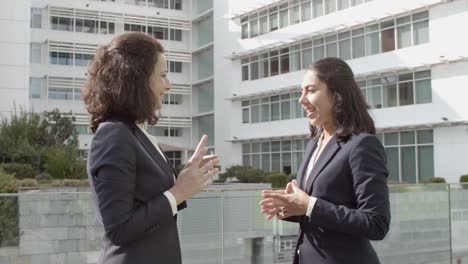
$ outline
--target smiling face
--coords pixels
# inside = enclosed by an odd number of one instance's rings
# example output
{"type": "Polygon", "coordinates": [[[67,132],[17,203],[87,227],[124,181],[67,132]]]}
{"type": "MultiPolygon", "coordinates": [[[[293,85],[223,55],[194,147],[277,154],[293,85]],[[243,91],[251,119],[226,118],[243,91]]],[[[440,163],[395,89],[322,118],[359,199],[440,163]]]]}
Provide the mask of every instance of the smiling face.
{"type": "Polygon", "coordinates": [[[157,63],[155,65],[154,70],[150,78],[150,85],[156,97],[157,104],[156,105],[156,110],[160,110],[162,106],[162,101],[164,97],[165,93],[169,91],[171,86],[169,81],[167,77],[167,63],[166,58],[164,54],[160,53],[158,57],[157,63]]]}
{"type": "Polygon", "coordinates": [[[329,93],[327,85],[323,82],[319,80],[314,71],[308,70],[305,74],[303,80],[301,87],[302,87],[302,93],[299,102],[307,114],[307,118],[309,119],[309,123],[313,126],[319,126],[323,128],[328,126],[333,127],[335,126],[335,122],[333,116],[333,107],[335,103],[333,97],[329,93]]]}

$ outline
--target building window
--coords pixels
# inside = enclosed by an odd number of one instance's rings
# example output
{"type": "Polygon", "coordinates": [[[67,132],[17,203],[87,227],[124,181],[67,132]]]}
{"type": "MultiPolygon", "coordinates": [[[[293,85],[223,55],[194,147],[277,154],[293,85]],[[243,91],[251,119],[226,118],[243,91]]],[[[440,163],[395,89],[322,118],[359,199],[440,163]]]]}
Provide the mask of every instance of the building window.
{"type": "Polygon", "coordinates": [[[148,133],[149,133],[154,136],[161,137],[182,137],[182,128],[175,128],[163,127],[159,127],[149,126],[148,129],[148,133]]]}
{"type": "Polygon", "coordinates": [[[73,65],[73,54],[69,53],[61,52],[50,52],[50,64],[67,65],[73,65]]]}
{"type": "Polygon", "coordinates": [[[88,125],[76,124],[75,123],[75,128],[76,132],[80,135],[84,135],[91,134],[91,132],[88,125]]]}
{"type": "Polygon", "coordinates": [[[51,28],[52,30],[69,31],[73,31],[73,19],[68,17],[51,16],[51,28]]]}
{"type": "Polygon", "coordinates": [[[182,41],[182,30],[176,29],[171,29],[170,32],[170,40],[178,41],[182,41]]]}
{"type": "Polygon", "coordinates": [[[169,65],[169,72],[182,73],[182,62],[174,61],[168,61],[169,65]]]}
{"type": "Polygon", "coordinates": [[[41,49],[42,45],[39,43],[31,43],[30,46],[30,62],[34,64],[41,64],[41,49]]]}
{"type": "Polygon", "coordinates": [[[289,26],[328,14],[352,7],[363,3],[365,1],[351,0],[351,4],[348,0],[290,0],[286,2],[280,0],[278,4],[272,6],[267,9],[262,9],[252,12],[241,17],[241,35],[242,39],[251,38],[277,30],[277,29],[289,26]]]}
{"type": "Polygon", "coordinates": [[[383,77],[375,78],[371,78],[364,80],[359,80],[358,83],[369,106],[374,109],[425,103],[432,103],[431,72],[429,69],[424,71],[396,74],[383,74],[383,77]]]}
{"type": "Polygon", "coordinates": [[[30,98],[39,98],[41,97],[42,83],[43,78],[30,78],[30,98]]]}
{"type": "MultiPolygon", "coordinates": [[[[339,31],[325,35],[303,40],[299,42],[295,42],[283,47],[273,48],[261,55],[254,55],[241,58],[242,72],[242,80],[254,80],[282,74],[307,68],[310,64],[326,57],[339,57],[344,60],[354,59],[390,51],[397,49],[425,43],[429,42],[428,12],[424,11],[407,16],[383,21],[379,23],[373,23],[368,25],[356,27],[350,30],[339,31]],[[265,67],[268,63],[269,67],[265,67]]],[[[411,100],[410,87],[406,90],[402,90],[402,100],[406,99],[411,100]]]]}
{"type": "Polygon", "coordinates": [[[300,91],[294,93],[290,93],[249,100],[242,101],[242,123],[256,123],[292,119],[305,117],[305,113],[300,105],[298,101],[301,95],[300,91]]]}
{"type": "Polygon", "coordinates": [[[166,95],[165,93],[163,100],[163,104],[178,105],[182,104],[182,95],[178,94],[174,94],[168,93],[166,95]]]}
{"type": "Polygon", "coordinates": [[[292,140],[272,141],[246,143],[242,144],[242,161],[244,166],[250,166],[261,169],[267,172],[282,172],[287,174],[296,173],[303,158],[304,152],[309,139],[290,139],[292,140]]]}
{"type": "Polygon", "coordinates": [[[389,181],[396,183],[400,182],[405,183],[417,183],[429,178],[434,177],[434,157],[433,134],[433,129],[428,129],[426,130],[417,130],[393,132],[382,133],[378,133],[377,136],[384,145],[387,158],[387,167],[389,171],[389,181]]]}
{"type": "Polygon", "coordinates": [[[93,56],[94,55],[88,54],[77,54],[79,53],[75,54],[75,65],[78,66],[82,66],[86,67],[91,60],[92,60],[93,56]]]}
{"type": "Polygon", "coordinates": [[[115,23],[111,22],[101,21],[100,24],[100,34],[114,34],[115,32],[115,23]]]}
{"type": "Polygon", "coordinates": [[[181,159],[181,152],[179,151],[166,151],[165,153],[172,165],[176,168],[182,164],[181,159]]]}
{"type": "Polygon", "coordinates": [[[36,8],[32,8],[31,11],[31,28],[42,28],[42,9],[36,8]]]}

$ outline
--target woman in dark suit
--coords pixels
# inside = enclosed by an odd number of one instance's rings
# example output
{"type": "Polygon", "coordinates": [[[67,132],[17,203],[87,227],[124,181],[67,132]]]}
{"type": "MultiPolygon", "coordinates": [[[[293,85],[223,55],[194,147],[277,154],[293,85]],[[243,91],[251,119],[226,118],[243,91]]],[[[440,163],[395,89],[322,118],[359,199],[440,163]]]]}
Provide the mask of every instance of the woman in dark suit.
{"type": "Polygon", "coordinates": [[[339,58],[326,58],[311,65],[305,74],[302,84],[302,95],[299,101],[306,112],[309,121],[312,138],[306,148],[305,155],[297,174],[297,179],[289,183],[285,190],[264,190],[261,204],[262,212],[270,219],[274,217],[298,223],[300,228],[294,259],[295,264],[377,264],[379,260],[369,240],[382,240],[389,230],[390,216],[386,161],[384,149],[381,143],[375,136],[375,129],[373,121],[368,112],[364,97],[355,81],[351,68],[339,58]]]}
{"type": "Polygon", "coordinates": [[[178,176],[156,141],[144,128],[145,123],[156,125],[164,94],[171,88],[167,76],[167,64],[163,48],[158,41],[142,33],[129,33],[116,37],[107,45],[99,47],[89,67],[87,83],[82,93],[86,107],[91,116],[91,129],[95,133],[88,158],[88,173],[98,220],[105,227],[98,264],[110,264],[181,263],[181,256],[176,219],[178,210],[186,207],[185,201],[199,192],[211,182],[211,178],[218,170],[212,167],[219,161],[215,155],[205,156],[207,149],[205,145],[207,137],[203,136],[194,153],[178,176]]]}

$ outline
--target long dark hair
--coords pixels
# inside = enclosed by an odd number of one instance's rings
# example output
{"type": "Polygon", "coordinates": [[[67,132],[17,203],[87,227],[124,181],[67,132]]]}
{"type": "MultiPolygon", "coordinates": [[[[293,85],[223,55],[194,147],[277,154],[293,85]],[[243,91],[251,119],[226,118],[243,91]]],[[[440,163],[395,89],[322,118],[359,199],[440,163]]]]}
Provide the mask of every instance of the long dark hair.
{"type": "Polygon", "coordinates": [[[155,39],[142,33],[127,33],[114,38],[108,45],[100,46],[97,50],[95,55],[88,68],[88,78],[84,88],[81,93],[87,110],[91,114],[90,124],[91,130],[95,132],[100,123],[112,117],[122,117],[135,122],[147,122],[152,125],[156,124],[158,120],[156,113],[157,98],[150,86],[150,77],[158,60],[159,55],[164,53],[164,49],[160,43],[155,39]]]}
{"type": "MultiPolygon", "coordinates": [[[[331,57],[320,60],[309,66],[308,70],[313,71],[316,75],[318,79],[327,85],[329,95],[334,98],[335,104],[332,110],[332,114],[336,125],[336,129],[335,133],[338,138],[342,140],[347,140],[352,134],[364,132],[375,134],[375,128],[373,120],[368,111],[368,106],[362,93],[355,80],[353,72],[346,62],[338,58],[331,57]]],[[[311,138],[317,138],[321,133],[323,128],[310,125],[311,138]]]]}

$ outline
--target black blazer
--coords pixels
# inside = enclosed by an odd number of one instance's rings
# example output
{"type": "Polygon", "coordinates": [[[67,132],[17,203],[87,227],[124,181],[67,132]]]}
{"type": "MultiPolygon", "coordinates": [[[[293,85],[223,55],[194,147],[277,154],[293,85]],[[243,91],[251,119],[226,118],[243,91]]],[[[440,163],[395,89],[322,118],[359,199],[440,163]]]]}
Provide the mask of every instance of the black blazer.
{"type": "Polygon", "coordinates": [[[287,220],[298,222],[300,226],[297,246],[294,258],[294,263],[305,264],[376,264],[380,263],[376,254],[370,243],[370,240],[382,240],[389,230],[390,218],[389,193],[387,183],[388,172],[386,166],[386,158],[383,146],[375,136],[365,133],[353,134],[347,141],[341,141],[334,136],[325,147],[315,164],[307,181],[306,186],[302,186],[302,180],[312,154],[317,147],[317,140],[311,140],[307,146],[304,159],[298,171],[297,180],[301,189],[317,199],[310,217],[304,216],[287,218],[287,220]]]}
{"type": "MultiPolygon", "coordinates": [[[[114,118],[100,124],[96,132],[92,142],[88,159],[88,174],[91,186],[94,204],[97,210],[98,221],[103,224],[104,232],[98,264],[143,264],[168,263],[181,264],[181,256],[176,219],[173,213],[169,202],[163,193],[174,185],[173,173],[176,173],[172,166],[166,162],[146,136],[133,122],[120,118],[114,118]]],[[[186,203],[182,203],[178,209],[186,207],[186,203]]]]}

